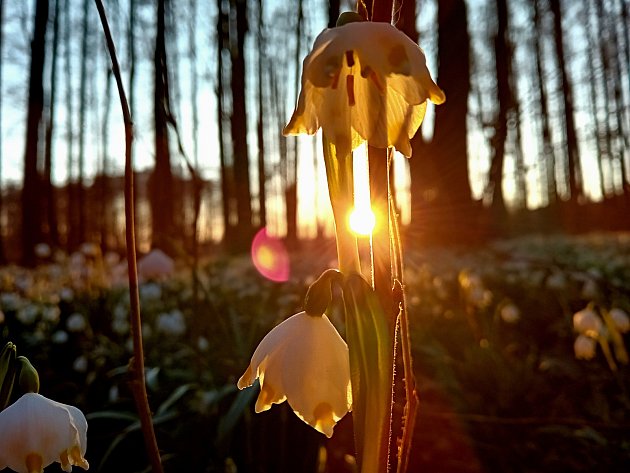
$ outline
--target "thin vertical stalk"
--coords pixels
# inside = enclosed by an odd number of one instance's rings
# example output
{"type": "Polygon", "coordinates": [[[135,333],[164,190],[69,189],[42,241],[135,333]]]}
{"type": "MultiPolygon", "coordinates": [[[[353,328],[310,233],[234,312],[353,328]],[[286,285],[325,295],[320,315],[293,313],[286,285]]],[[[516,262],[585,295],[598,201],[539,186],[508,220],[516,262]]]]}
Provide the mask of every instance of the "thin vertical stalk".
{"type": "Polygon", "coordinates": [[[125,211],[127,255],[129,279],[131,321],[134,355],[130,362],[130,373],[132,377],[130,384],[140,419],[141,426],[150,463],[154,473],[162,473],[163,469],[153,426],[151,414],[146,391],[140,310],[136,256],[134,218],[134,193],[133,170],[131,155],[133,136],[133,125],[122,81],[114,43],[111,34],[105,11],[101,0],[95,0],[96,5],[102,25],[112,63],[112,71],[116,81],[120,99],[125,129],[125,211]]]}
{"type": "Polygon", "coordinates": [[[394,286],[394,302],[399,308],[399,332],[398,337],[403,358],[403,372],[405,383],[406,406],[403,413],[404,417],[402,435],[398,454],[397,473],[405,473],[408,466],[419,400],[417,394],[411,354],[411,345],[406,297],[404,289],[404,273],[402,239],[394,191],[390,195],[390,216],[391,228],[392,256],[396,270],[394,276],[397,282],[394,286]]]}

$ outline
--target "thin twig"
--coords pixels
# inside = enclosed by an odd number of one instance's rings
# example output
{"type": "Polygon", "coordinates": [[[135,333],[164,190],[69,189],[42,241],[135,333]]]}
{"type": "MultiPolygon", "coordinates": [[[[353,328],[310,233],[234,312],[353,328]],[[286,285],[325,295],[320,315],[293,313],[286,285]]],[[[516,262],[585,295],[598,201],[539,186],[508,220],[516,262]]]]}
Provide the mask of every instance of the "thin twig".
{"type": "Polygon", "coordinates": [[[129,282],[131,330],[133,341],[133,348],[134,354],[129,364],[131,379],[130,386],[138,412],[148,457],[154,473],[162,473],[163,469],[153,426],[151,413],[146,392],[140,309],[138,287],[135,240],[134,213],[134,191],[132,157],[133,124],[121,76],[115,48],[105,11],[101,0],[95,0],[105,36],[108,49],[112,63],[112,70],[116,81],[120,99],[125,129],[125,204],[126,238],[129,282]]]}

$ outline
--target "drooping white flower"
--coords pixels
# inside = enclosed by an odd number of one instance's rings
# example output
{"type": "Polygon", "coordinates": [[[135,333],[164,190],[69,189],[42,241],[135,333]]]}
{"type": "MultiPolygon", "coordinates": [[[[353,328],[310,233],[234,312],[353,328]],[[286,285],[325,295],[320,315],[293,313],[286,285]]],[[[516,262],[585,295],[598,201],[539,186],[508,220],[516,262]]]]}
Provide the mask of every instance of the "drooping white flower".
{"type": "Polygon", "coordinates": [[[574,351],[576,359],[582,359],[589,360],[594,358],[596,350],[596,340],[584,334],[580,334],[576,339],[574,343],[574,351]]]}
{"type": "Polygon", "coordinates": [[[261,389],[255,407],[256,413],[267,410],[274,404],[279,404],[286,400],[297,415],[304,421],[328,437],[332,437],[334,425],[350,410],[352,406],[348,347],[344,341],[326,316],[309,316],[304,311],[290,317],[270,331],[263,339],[255,350],[249,366],[238,382],[239,390],[249,386],[259,377],[261,389]]]}
{"type": "Polygon", "coordinates": [[[72,471],[72,466],[78,466],[86,470],[90,467],[84,457],[87,445],[87,422],[82,412],[76,407],[56,402],[36,393],[27,393],[0,413],[0,469],[8,467],[18,473],[42,473],[44,468],[54,462],[59,462],[66,473],[72,471]]]}
{"type": "Polygon", "coordinates": [[[621,333],[625,333],[630,331],[630,318],[627,313],[623,310],[618,308],[612,308],[609,313],[616,327],[621,333]]]}
{"type": "Polygon", "coordinates": [[[325,135],[338,148],[338,155],[345,155],[365,141],[373,146],[381,148],[393,146],[406,156],[411,156],[410,138],[414,135],[423,120],[427,99],[439,105],[445,100],[444,92],[431,80],[423,51],[403,33],[390,24],[374,22],[354,22],[325,30],[318,36],[309,55],[304,59],[300,93],[296,110],[284,130],[284,135],[314,134],[321,126],[325,135]]]}
{"type": "Polygon", "coordinates": [[[574,328],[576,332],[595,338],[597,338],[601,332],[603,327],[602,320],[592,308],[588,307],[574,314],[573,321],[574,328]]]}

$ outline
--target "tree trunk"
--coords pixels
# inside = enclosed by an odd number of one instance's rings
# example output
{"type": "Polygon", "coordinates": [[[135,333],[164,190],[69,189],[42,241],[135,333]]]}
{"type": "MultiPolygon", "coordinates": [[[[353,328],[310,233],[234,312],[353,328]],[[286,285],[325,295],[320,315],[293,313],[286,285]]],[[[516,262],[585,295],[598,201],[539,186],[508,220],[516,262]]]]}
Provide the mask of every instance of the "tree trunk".
{"type": "Polygon", "coordinates": [[[22,197],[22,263],[27,266],[34,266],[35,262],[34,246],[39,242],[41,236],[40,203],[40,180],[38,172],[38,145],[39,131],[44,105],[43,76],[46,48],[45,40],[49,11],[48,0],[37,0],[35,10],[33,35],[31,43],[31,57],[28,104],[22,197]]]}
{"type": "Polygon", "coordinates": [[[258,153],[258,177],[259,225],[260,228],[265,228],[267,224],[266,207],[266,180],[265,157],[264,119],[263,73],[264,69],[263,64],[265,60],[265,48],[263,26],[263,4],[262,0],[258,0],[258,82],[258,116],[257,131],[258,153]]]}
{"type": "Polygon", "coordinates": [[[507,135],[507,118],[510,105],[509,60],[510,48],[508,36],[508,16],[506,0],[496,0],[498,26],[495,41],[495,56],[497,87],[497,95],[499,108],[495,123],[495,132],[492,140],[493,156],[489,174],[488,191],[492,197],[492,213],[497,225],[506,217],[506,209],[502,186],[505,151],[505,146],[507,135]]]}
{"type": "Polygon", "coordinates": [[[76,203],[78,211],[78,224],[77,239],[72,246],[74,249],[79,244],[86,241],[86,213],[85,190],[84,176],[85,168],[85,132],[87,128],[86,121],[86,114],[88,105],[87,90],[87,82],[88,78],[87,71],[88,56],[89,10],[90,0],[83,0],[82,38],[81,55],[80,90],[79,117],[79,140],[78,163],[78,173],[76,203]]]}
{"type": "Polygon", "coordinates": [[[71,20],[71,15],[70,0],[64,0],[64,80],[66,85],[65,94],[65,107],[68,112],[66,115],[67,169],[66,188],[66,249],[69,253],[76,246],[78,239],[76,235],[78,228],[78,219],[76,213],[76,208],[75,187],[73,183],[74,155],[74,93],[72,85],[72,67],[71,34],[73,27],[71,20]]]}
{"type": "Polygon", "coordinates": [[[2,165],[3,161],[2,148],[2,101],[3,95],[2,91],[3,79],[3,49],[2,47],[4,43],[4,0],[0,0],[0,265],[6,264],[6,256],[4,246],[3,229],[4,231],[3,218],[4,206],[3,197],[2,174],[2,165]]]}
{"type": "Polygon", "coordinates": [[[52,62],[51,67],[50,90],[48,118],[46,130],[45,143],[44,173],[46,198],[45,206],[46,216],[48,242],[51,246],[56,247],[59,245],[59,240],[57,222],[57,214],[55,190],[52,181],[52,156],[53,152],[52,139],[53,135],[56,92],[57,61],[59,37],[59,17],[60,11],[59,4],[60,0],[55,0],[54,20],[53,25],[52,62]]]}
{"type": "Polygon", "coordinates": [[[550,0],[550,7],[553,16],[554,32],[554,41],[555,51],[559,67],[561,90],[564,107],[564,130],[566,139],[567,157],[567,167],[569,190],[569,201],[573,204],[577,203],[578,197],[582,194],[578,150],[577,137],[574,119],[572,89],[571,84],[568,79],[567,65],[565,60],[564,49],[564,40],[562,32],[561,21],[560,0],[550,0]]]}
{"type": "Polygon", "coordinates": [[[557,202],[556,165],[555,153],[553,147],[549,122],[549,113],[547,101],[547,93],[545,85],[546,82],[543,71],[543,61],[542,38],[544,34],[541,21],[540,4],[540,0],[534,0],[534,39],[536,51],[536,67],[540,106],[541,127],[544,165],[546,169],[547,196],[550,206],[557,202]]]}
{"type": "Polygon", "coordinates": [[[236,37],[232,39],[230,47],[231,55],[231,81],[232,103],[231,131],[233,154],[235,192],[237,216],[237,233],[234,240],[235,245],[234,249],[238,251],[248,251],[253,234],[251,196],[249,172],[249,161],[247,145],[247,115],[245,99],[246,95],[245,80],[246,75],[244,50],[245,38],[248,29],[247,18],[247,0],[231,0],[230,5],[235,10],[236,30],[236,37]]]}
{"type": "Polygon", "coordinates": [[[231,212],[233,201],[232,186],[233,188],[232,169],[228,164],[226,153],[224,130],[225,120],[225,107],[224,102],[225,86],[223,78],[223,52],[229,49],[229,19],[223,8],[223,0],[217,0],[217,36],[217,88],[216,92],[217,98],[217,115],[218,131],[222,208],[223,232],[223,242],[228,246],[232,244],[234,231],[231,216],[231,212]]]}
{"type": "Polygon", "coordinates": [[[152,223],[152,246],[166,250],[171,238],[175,233],[174,224],[173,185],[168,134],[168,74],[166,53],[165,32],[165,16],[166,0],[157,0],[157,19],[154,61],[154,121],[155,143],[155,167],[150,180],[149,187],[152,223]]]}
{"type": "Polygon", "coordinates": [[[587,53],[589,68],[589,87],[593,121],[595,143],[597,152],[598,174],[602,198],[605,198],[607,194],[607,187],[604,180],[603,163],[604,157],[609,163],[610,159],[610,149],[606,145],[607,140],[605,139],[600,120],[599,107],[599,97],[605,98],[605,83],[603,86],[598,79],[595,68],[596,68],[595,53],[597,51],[596,44],[598,40],[598,35],[597,18],[594,14],[593,6],[593,2],[589,0],[585,12],[586,21],[587,49],[587,53]],[[604,92],[600,95],[602,88],[604,92]]]}
{"type": "Polygon", "coordinates": [[[340,0],[328,0],[328,28],[335,27],[338,18],[340,14],[340,0]]]}
{"type": "MultiPolygon", "coordinates": [[[[294,247],[298,244],[297,197],[297,174],[299,155],[298,136],[291,138],[293,146],[293,153],[291,162],[287,162],[286,171],[285,201],[286,219],[286,226],[287,228],[286,239],[288,247],[294,247]]],[[[295,55],[294,59],[295,77],[294,89],[296,94],[295,101],[297,104],[297,97],[300,87],[300,73],[302,62],[301,47],[302,27],[304,18],[303,13],[303,0],[298,0],[297,9],[297,18],[295,30],[295,55]]]]}
{"type": "Polygon", "coordinates": [[[417,190],[413,194],[412,220],[415,232],[421,232],[429,240],[444,242],[467,241],[475,237],[478,229],[477,217],[474,213],[468,174],[467,137],[467,103],[470,90],[469,40],[466,5],[463,0],[443,0],[438,3],[438,63],[437,83],[446,93],[447,103],[435,108],[435,131],[430,146],[424,146],[420,132],[412,141],[414,157],[409,161],[413,187],[417,190]]]}

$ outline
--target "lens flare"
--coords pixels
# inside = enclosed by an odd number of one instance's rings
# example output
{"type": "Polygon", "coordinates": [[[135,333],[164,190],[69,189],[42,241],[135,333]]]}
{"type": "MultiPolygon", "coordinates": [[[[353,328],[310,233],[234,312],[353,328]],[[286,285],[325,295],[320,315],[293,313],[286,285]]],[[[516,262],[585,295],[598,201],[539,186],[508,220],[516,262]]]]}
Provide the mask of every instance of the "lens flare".
{"type": "Polygon", "coordinates": [[[281,240],[267,235],[266,229],[261,229],[253,239],[251,249],[251,255],[253,263],[257,270],[265,277],[270,280],[277,282],[283,282],[288,280],[289,276],[289,257],[286,248],[281,240]]]}

